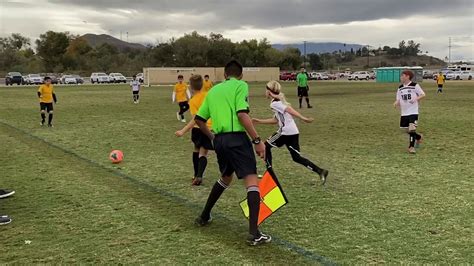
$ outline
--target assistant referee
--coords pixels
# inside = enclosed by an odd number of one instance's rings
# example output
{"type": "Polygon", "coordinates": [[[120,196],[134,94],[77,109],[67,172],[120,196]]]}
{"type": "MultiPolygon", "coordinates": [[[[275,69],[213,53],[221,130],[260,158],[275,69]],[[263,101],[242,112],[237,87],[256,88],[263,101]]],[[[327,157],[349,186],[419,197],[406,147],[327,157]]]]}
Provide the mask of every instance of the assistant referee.
{"type": "Polygon", "coordinates": [[[213,142],[218,161],[221,177],[214,185],[210,193],[206,204],[200,216],[196,219],[196,223],[201,226],[209,224],[212,219],[210,214],[211,210],[224,191],[231,184],[234,172],[238,179],[244,179],[247,192],[247,200],[249,208],[249,234],[248,243],[253,246],[270,242],[272,237],[259,231],[257,223],[260,205],[260,196],[255,155],[252,144],[255,146],[255,151],[261,158],[265,158],[265,147],[255,129],[249,116],[248,91],[248,83],[241,81],[243,68],[239,62],[232,60],[225,67],[225,81],[213,87],[208,94],[195,117],[196,122],[200,128],[213,142]],[[212,134],[206,123],[207,119],[212,119],[212,134]]]}

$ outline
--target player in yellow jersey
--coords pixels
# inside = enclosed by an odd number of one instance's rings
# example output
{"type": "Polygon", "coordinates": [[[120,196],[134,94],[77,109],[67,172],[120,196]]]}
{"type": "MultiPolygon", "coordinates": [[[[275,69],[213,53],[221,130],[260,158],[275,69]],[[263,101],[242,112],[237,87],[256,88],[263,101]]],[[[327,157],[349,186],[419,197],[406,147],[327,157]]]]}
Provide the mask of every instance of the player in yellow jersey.
{"type": "MultiPolygon", "coordinates": [[[[213,146],[211,141],[199,128],[196,124],[194,118],[208,93],[204,89],[202,75],[194,75],[189,79],[190,86],[193,91],[193,97],[189,100],[190,111],[193,116],[193,119],[183,128],[175,133],[177,137],[181,137],[191,130],[191,139],[194,144],[193,158],[194,174],[192,185],[200,186],[202,182],[204,172],[207,166],[207,155],[209,150],[213,150],[213,146]]],[[[210,119],[207,122],[209,129],[212,125],[210,119]]]]}
{"type": "Polygon", "coordinates": [[[177,102],[179,106],[179,110],[177,113],[177,119],[185,123],[186,121],[184,117],[184,113],[189,109],[188,99],[192,98],[191,97],[187,84],[183,81],[183,77],[182,75],[178,75],[178,82],[175,84],[173,93],[172,98],[173,102],[177,102]]]}
{"type": "Polygon", "coordinates": [[[445,78],[443,73],[441,71],[436,78],[436,80],[438,88],[437,93],[442,93],[443,91],[443,86],[445,82],[445,78]]]}
{"type": "Polygon", "coordinates": [[[53,127],[52,123],[53,115],[53,100],[55,104],[56,102],[57,104],[57,99],[53,89],[53,85],[51,83],[51,78],[49,77],[45,77],[44,80],[44,84],[39,87],[37,94],[39,98],[40,102],[40,111],[42,120],[41,121],[40,125],[44,127],[46,116],[46,112],[49,114],[48,119],[48,127],[53,127]]]}
{"type": "Polygon", "coordinates": [[[213,87],[213,85],[212,81],[209,80],[209,75],[206,74],[204,77],[203,85],[203,89],[206,93],[207,92],[213,87]]]}

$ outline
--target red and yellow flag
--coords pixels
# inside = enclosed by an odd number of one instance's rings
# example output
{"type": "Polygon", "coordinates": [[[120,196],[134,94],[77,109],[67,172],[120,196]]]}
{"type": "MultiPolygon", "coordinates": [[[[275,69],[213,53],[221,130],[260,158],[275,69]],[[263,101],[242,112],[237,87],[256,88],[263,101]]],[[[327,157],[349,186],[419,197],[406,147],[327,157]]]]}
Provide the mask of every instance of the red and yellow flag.
{"type": "MultiPolygon", "coordinates": [[[[261,197],[259,214],[258,221],[259,225],[266,219],[279,209],[288,203],[288,201],[280,185],[276,176],[271,168],[268,168],[259,183],[260,197],[261,197]]],[[[247,198],[239,202],[245,217],[249,219],[249,208],[247,202],[247,198]]]]}

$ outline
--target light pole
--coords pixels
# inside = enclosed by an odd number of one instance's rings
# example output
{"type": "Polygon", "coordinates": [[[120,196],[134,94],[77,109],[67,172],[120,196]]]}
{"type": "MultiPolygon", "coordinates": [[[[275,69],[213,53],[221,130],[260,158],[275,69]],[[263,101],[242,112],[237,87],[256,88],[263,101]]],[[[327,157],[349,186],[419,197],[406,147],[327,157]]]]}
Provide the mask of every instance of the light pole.
{"type": "Polygon", "coordinates": [[[304,48],[304,60],[303,65],[306,69],[306,45],[307,41],[303,41],[304,46],[303,50],[304,48]]]}

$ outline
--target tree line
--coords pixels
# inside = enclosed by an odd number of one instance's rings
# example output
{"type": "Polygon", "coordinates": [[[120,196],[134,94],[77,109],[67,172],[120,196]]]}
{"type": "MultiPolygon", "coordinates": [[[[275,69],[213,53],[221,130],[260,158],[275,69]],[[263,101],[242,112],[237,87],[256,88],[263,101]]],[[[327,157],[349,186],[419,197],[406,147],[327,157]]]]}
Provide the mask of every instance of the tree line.
{"type": "Polygon", "coordinates": [[[86,74],[99,71],[108,72],[122,72],[126,74],[133,74],[148,66],[161,67],[217,67],[222,66],[231,59],[237,59],[244,65],[248,67],[256,67],[277,66],[285,70],[295,70],[303,66],[316,70],[327,69],[331,68],[335,65],[350,62],[357,57],[362,57],[374,52],[381,51],[392,56],[417,55],[420,51],[420,44],[413,41],[401,41],[398,48],[386,46],[382,48],[374,49],[363,47],[355,51],[336,51],[332,53],[314,54],[309,54],[304,58],[299,49],[291,47],[280,50],[274,49],[266,38],[259,40],[253,39],[234,42],[220,34],[212,33],[208,36],[193,32],[178,38],[173,38],[166,42],[153,45],[147,45],[145,49],[134,49],[126,48],[120,50],[116,47],[106,43],[93,47],[85,39],[67,32],[59,32],[49,31],[40,35],[33,44],[30,39],[18,33],[11,34],[11,36],[0,38],[0,71],[19,71],[23,73],[67,73],[65,72],[86,74]]]}

